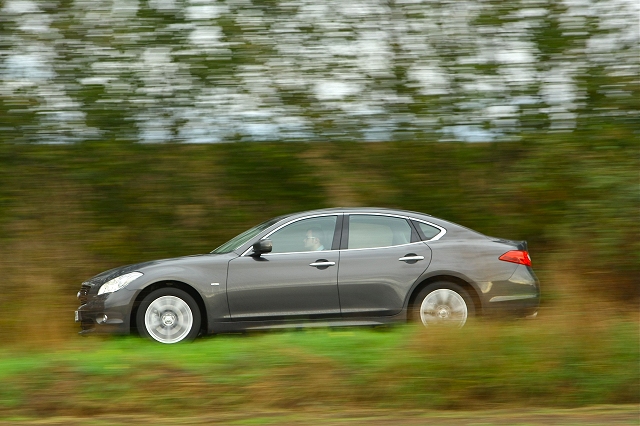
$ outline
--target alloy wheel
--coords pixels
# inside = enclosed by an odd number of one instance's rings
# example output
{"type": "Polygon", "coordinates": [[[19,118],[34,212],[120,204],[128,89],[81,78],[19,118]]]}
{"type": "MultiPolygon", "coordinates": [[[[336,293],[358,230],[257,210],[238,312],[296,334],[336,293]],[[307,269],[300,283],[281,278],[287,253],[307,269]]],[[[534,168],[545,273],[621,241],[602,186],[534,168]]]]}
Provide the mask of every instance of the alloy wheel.
{"type": "Polygon", "coordinates": [[[184,300],[178,297],[169,295],[159,297],[151,302],[146,310],[144,318],[145,327],[151,337],[156,340],[162,343],[176,343],[181,341],[189,334],[192,329],[194,321],[194,317],[190,307],[184,300]]]}

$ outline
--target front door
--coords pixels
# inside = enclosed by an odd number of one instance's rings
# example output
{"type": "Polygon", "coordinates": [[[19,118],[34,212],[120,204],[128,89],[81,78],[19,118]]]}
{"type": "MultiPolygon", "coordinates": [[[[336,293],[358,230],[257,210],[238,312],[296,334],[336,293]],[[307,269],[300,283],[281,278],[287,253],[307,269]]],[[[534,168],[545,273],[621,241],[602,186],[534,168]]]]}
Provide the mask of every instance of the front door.
{"type": "Polygon", "coordinates": [[[231,317],[235,320],[252,320],[336,317],[340,315],[340,309],[337,282],[339,259],[339,251],[332,248],[338,222],[338,215],[326,215],[296,220],[263,237],[271,239],[273,247],[273,252],[259,256],[244,255],[229,262],[227,292],[231,317]]]}

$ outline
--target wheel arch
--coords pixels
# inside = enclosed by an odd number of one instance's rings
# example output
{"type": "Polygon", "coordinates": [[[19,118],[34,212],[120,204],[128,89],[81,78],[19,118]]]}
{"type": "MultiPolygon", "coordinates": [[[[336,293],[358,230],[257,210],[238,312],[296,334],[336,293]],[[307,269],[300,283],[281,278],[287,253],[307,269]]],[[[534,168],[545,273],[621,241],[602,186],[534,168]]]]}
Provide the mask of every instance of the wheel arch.
{"type": "Polygon", "coordinates": [[[201,319],[200,332],[203,334],[207,334],[208,330],[208,320],[206,307],[203,299],[199,292],[192,286],[183,282],[172,280],[165,280],[156,282],[147,286],[136,296],[131,312],[130,333],[134,334],[138,333],[136,321],[138,309],[142,301],[151,293],[156,290],[169,287],[179,289],[189,294],[196,302],[200,311],[201,319]]]}
{"type": "Polygon", "coordinates": [[[407,311],[410,310],[414,303],[417,296],[423,289],[436,282],[444,281],[453,283],[458,285],[465,289],[473,301],[476,314],[479,317],[482,313],[482,305],[480,297],[476,288],[468,281],[458,276],[444,273],[446,274],[438,274],[430,276],[421,281],[414,287],[411,293],[406,306],[407,311]]]}

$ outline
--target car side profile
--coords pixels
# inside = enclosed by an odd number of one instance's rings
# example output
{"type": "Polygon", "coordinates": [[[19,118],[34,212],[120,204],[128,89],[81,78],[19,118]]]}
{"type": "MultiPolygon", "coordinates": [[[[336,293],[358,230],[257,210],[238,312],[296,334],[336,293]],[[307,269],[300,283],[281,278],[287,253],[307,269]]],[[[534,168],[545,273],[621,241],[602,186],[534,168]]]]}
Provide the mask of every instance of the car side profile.
{"type": "Polygon", "coordinates": [[[526,243],[490,237],[448,221],[417,212],[376,208],[336,208],[297,213],[270,219],[244,232],[207,254],[160,260],[121,267],[101,273],[83,283],[78,294],[81,305],[74,314],[82,329],[81,334],[108,332],[127,334],[133,332],[162,343],[178,343],[205,334],[284,327],[380,325],[414,320],[426,326],[443,325],[462,327],[471,317],[503,314],[524,317],[537,315],[541,288],[532,268],[526,243]]]}

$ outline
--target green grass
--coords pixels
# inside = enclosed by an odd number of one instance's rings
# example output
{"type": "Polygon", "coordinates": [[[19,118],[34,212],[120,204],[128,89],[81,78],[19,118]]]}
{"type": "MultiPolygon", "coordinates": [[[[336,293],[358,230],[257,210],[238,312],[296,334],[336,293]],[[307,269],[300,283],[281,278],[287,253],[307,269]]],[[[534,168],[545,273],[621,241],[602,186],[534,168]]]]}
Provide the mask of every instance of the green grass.
{"type": "Polygon", "coordinates": [[[166,346],[136,338],[87,339],[73,340],[65,350],[22,353],[5,350],[0,355],[0,417],[105,414],[114,411],[124,414],[169,415],[177,411],[191,416],[213,410],[217,412],[324,407],[339,409],[446,409],[531,406],[574,407],[602,404],[635,404],[639,402],[640,384],[637,323],[620,319],[603,322],[578,324],[557,319],[543,321],[470,324],[462,330],[424,330],[411,326],[382,329],[329,329],[206,337],[191,344],[166,346]]]}

